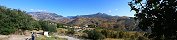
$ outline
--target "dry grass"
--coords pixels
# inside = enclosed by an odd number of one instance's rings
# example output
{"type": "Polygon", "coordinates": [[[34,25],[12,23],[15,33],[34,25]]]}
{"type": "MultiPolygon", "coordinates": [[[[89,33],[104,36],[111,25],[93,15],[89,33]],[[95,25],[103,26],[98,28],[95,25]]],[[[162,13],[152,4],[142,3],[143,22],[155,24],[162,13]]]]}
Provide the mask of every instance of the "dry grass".
{"type": "Polygon", "coordinates": [[[39,36],[41,37],[37,37],[36,40],[66,40],[68,39],[56,37],[51,37],[39,36]]]}

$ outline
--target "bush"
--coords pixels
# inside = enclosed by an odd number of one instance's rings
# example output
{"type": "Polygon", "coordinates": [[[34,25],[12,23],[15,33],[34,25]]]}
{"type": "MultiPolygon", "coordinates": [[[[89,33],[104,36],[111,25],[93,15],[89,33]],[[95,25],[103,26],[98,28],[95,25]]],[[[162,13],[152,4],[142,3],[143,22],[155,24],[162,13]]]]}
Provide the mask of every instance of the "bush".
{"type": "Polygon", "coordinates": [[[7,35],[15,32],[15,29],[11,28],[2,28],[4,29],[0,29],[0,33],[4,35],[7,35]]]}
{"type": "Polygon", "coordinates": [[[92,30],[87,32],[88,37],[86,38],[96,40],[100,39],[104,39],[105,37],[102,33],[95,30],[92,30]]]}
{"type": "Polygon", "coordinates": [[[68,34],[75,34],[76,32],[75,33],[74,29],[68,29],[67,35],[68,34]]]}
{"type": "Polygon", "coordinates": [[[14,31],[23,30],[21,31],[26,30],[32,30],[36,28],[41,28],[39,26],[41,25],[35,25],[38,24],[36,20],[35,20],[29,15],[27,15],[25,11],[22,11],[18,9],[13,9],[2,6],[0,6],[0,34],[6,34],[6,35],[16,32],[14,31]]]}
{"type": "Polygon", "coordinates": [[[42,30],[52,32],[56,32],[57,25],[54,23],[47,21],[40,21],[40,24],[42,28],[42,30]]]}

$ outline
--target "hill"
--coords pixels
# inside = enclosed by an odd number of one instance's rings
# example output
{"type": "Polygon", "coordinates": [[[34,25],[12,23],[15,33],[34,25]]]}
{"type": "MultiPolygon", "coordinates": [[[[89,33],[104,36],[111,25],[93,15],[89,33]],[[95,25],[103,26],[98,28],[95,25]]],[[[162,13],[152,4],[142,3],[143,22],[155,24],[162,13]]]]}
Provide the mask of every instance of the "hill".
{"type": "Polygon", "coordinates": [[[50,21],[60,23],[64,23],[64,24],[70,21],[71,20],[67,18],[60,15],[58,15],[55,13],[43,12],[27,12],[27,14],[32,15],[32,16],[35,20],[39,20],[50,21]]]}
{"type": "Polygon", "coordinates": [[[71,18],[75,20],[71,20],[73,21],[66,23],[68,24],[78,26],[90,25],[94,25],[98,27],[111,28],[118,28],[124,30],[134,30],[135,28],[135,24],[134,26],[135,23],[133,17],[129,17],[123,16],[122,17],[118,16],[113,16],[103,13],[95,13],[97,14],[85,15],[81,15],[73,17],[71,18]]]}
{"type": "Polygon", "coordinates": [[[132,17],[120,16],[112,16],[105,13],[99,13],[88,15],[84,15],[72,16],[64,17],[60,15],[54,14],[56,13],[42,12],[28,12],[29,15],[32,15],[33,18],[37,20],[43,20],[55,22],[60,23],[66,24],[74,26],[83,26],[87,25],[92,26],[90,25],[94,26],[108,28],[118,28],[124,30],[134,30],[135,29],[134,25],[135,27],[134,19],[132,17]]]}

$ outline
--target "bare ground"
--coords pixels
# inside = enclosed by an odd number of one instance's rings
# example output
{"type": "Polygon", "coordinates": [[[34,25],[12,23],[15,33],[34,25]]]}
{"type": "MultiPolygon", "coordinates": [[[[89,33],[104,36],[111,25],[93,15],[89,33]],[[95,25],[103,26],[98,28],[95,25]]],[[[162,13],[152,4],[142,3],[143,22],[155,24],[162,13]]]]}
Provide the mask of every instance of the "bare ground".
{"type": "Polygon", "coordinates": [[[27,38],[30,39],[31,37],[31,36],[19,35],[0,35],[0,40],[26,40],[27,38]]]}

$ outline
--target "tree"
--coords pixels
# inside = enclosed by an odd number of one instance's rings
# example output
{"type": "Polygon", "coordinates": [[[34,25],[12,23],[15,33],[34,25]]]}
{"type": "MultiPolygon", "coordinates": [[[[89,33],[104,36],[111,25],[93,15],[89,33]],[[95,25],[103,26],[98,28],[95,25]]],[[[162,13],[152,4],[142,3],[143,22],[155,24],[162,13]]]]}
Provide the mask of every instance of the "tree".
{"type": "Polygon", "coordinates": [[[40,20],[39,22],[42,28],[42,30],[52,32],[56,32],[57,24],[47,21],[42,21],[40,20]]]}
{"type": "Polygon", "coordinates": [[[64,25],[64,24],[57,23],[57,28],[65,28],[64,25]]]}
{"type": "Polygon", "coordinates": [[[135,17],[136,20],[140,22],[138,22],[138,27],[144,31],[149,31],[150,35],[148,35],[148,37],[156,40],[165,40],[163,39],[168,40],[173,40],[177,38],[177,16],[176,18],[177,14],[177,0],[134,0],[130,2],[129,3],[130,8],[131,6],[131,10],[134,10],[136,12],[135,17]]]}
{"type": "Polygon", "coordinates": [[[2,28],[4,29],[0,29],[0,33],[4,35],[7,35],[15,32],[15,29],[13,28],[2,28]]]}
{"type": "Polygon", "coordinates": [[[27,30],[32,30],[36,27],[37,27],[39,26],[35,25],[37,21],[36,22],[33,18],[32,19],[30,15],[27,15],[25,11],[22,11],[18,9],[14,9],[8,8],[4,6],[0,6],[0,34],[7,34],[5,35],[11,34],[17,31],[22,30],[22,31],[27,30]]]}

